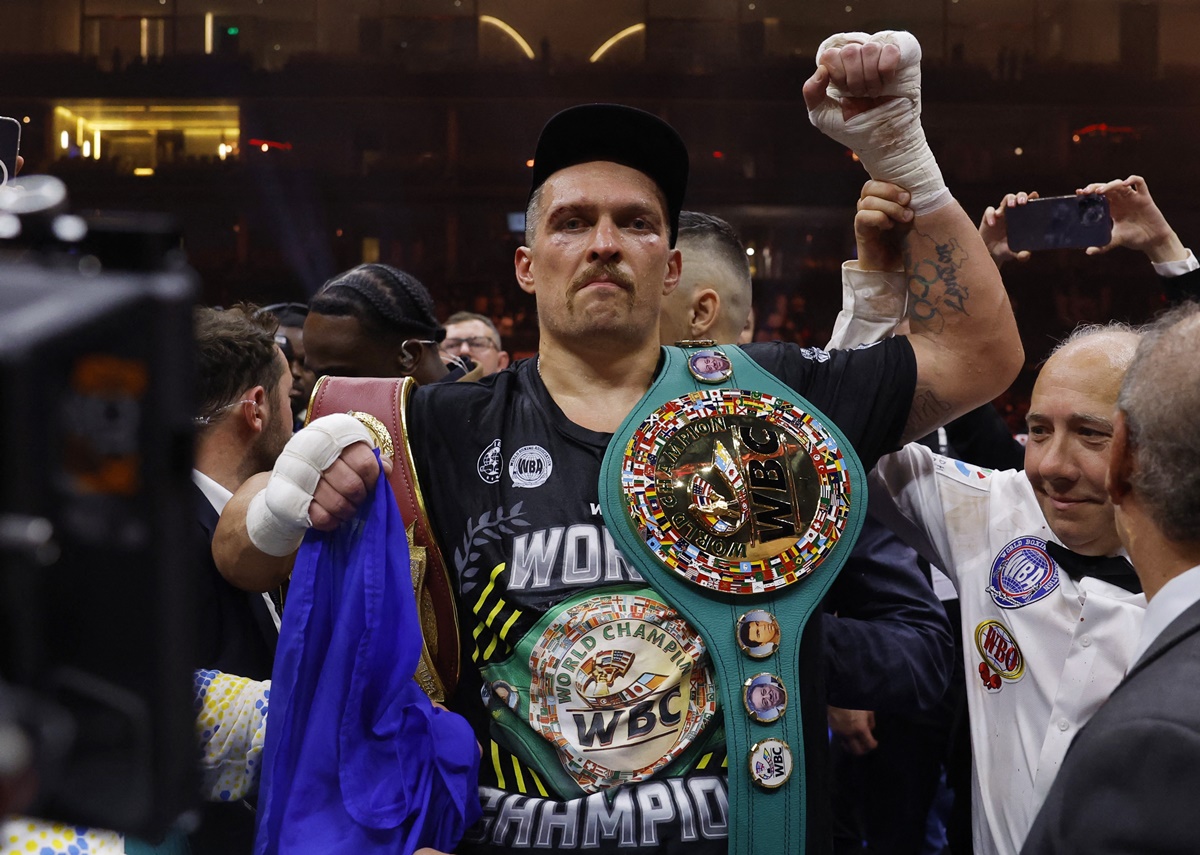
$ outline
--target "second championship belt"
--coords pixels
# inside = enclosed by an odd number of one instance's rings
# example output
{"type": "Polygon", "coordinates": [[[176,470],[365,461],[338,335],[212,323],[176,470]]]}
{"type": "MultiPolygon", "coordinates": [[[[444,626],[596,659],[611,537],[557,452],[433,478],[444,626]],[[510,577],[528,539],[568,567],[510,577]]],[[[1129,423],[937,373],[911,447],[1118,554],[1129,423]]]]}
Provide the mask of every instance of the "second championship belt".
{"type": "Polygon", "coordinates": [[[325,376],[319,378],[310,399],[304,424],[331,413],[344,412],[359,420],[373,437],[378,448],[394,462],[388,478],[408,534],[412,581],[422,633],[423,647],[415,678],[432,700],[441,703],[453,695],[458,681],[461,657],[458,622],[452,586],[446,564],[428,518],[407,436],[407,402],[416,384],[411,378],[365,378],[325,376]]]}
{"type": "Polygon", "coordinates": [[[734,855],[804,853],[807,830],[804,728],[800,705],[800,641],[805,627],[848,556],[862,526],[866,505],[865,473],[850,444],[828,418],[735,347],[718,348],[701,341],[692,347],[665,347],[663,368],[641,401],[616,432],[604,458],[599,487],[604,520],[622,552],[663,597],[702,635],[710,656],[723,712],[728,761],[729,851],[734,855]]]}

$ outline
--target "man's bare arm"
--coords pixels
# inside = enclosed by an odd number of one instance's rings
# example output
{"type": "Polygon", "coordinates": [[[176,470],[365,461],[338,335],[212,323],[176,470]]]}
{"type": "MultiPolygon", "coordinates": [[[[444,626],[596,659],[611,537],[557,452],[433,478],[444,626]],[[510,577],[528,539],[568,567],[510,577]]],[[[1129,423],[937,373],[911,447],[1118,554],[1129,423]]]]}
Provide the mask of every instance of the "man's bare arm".
{"type": "Polygon", "coordinates": [[[917,359],[917,385],[903,441],[913,440],[1001,394],[1019,373],[1024,356],[1012,311],[998,270],[971,220],[956,202],[915,218],[913,227],[904,239],[904,258],[909,287],[909,339],[917,359]]]}
{"type": "Polygon", "coordinates": [[[909,292],[910,339],[917,359],[917,384],[904,438],[912,440],[995,397],[1015,378],[1023,360],[1023,352],[1000,276],[972,222],[949,194],[920,124],[920,46],[910,33],[885,31],[876,34],[842,33],[825,40],[818,52],[818,68],[803,88],[811,122],[829,137],[851,147],[874,180],[900,185],[911,194],[912,228],[904,238],[903,249],[909,292]]]}

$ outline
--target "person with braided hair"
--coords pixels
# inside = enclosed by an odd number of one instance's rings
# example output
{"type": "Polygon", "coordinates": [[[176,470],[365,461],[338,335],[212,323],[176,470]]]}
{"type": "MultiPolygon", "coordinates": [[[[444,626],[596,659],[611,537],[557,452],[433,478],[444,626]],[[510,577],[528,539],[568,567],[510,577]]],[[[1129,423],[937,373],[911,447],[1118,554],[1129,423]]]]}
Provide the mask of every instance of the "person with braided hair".
{"type": "Polygon", "coordinates": [[[375,263],[360,265],[329,280],[312,299],[304,325],[305,359],[307,367],[317,376],[401,377],[412,376],[421,386],[447,378],[448,369],[441,359],[438,345],[445,336],[445,330],[437,321],[433,299],[423,284],[410,274],[389,265],[375,263]]]}

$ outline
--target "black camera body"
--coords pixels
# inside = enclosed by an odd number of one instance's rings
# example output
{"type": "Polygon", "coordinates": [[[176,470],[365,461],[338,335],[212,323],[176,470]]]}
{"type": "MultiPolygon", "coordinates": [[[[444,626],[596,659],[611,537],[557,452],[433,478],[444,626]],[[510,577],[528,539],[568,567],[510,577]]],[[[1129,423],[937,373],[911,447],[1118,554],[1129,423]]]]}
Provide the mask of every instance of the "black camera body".
{"type": "Polygon", "coordinates": [[[49,238],[56,230],[43,221],[0,243],[0,372],[5,406],[0,407],[0,445],[6,457],[0,476],[0,698],[9,698],[9,716],[29,735],[39,782],[36,800],[22,811],[46,819],[113,829],[151,840],[186,821],[198,798],[192,691],[194,596],[191,589],[195,519],[190,484],[192,457],[192,308],[197,282],[178,254],[160,249],[171,244],[160,219],[130,216],[109,229],[65,229],[80,240],[49,238]]]}

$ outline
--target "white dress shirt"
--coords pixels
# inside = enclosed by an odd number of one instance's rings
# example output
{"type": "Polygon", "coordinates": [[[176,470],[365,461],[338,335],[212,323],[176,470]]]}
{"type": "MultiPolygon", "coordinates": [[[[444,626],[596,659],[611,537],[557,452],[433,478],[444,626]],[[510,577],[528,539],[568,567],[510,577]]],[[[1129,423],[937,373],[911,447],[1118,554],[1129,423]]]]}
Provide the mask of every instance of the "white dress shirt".
{"type": "Polygon", "coordinates": [[[1200,600],[1200,564],[1168,581],[1148,603],[1138,644],[1132,661],[1136,663],[1164,630],[1187,609],[1200,600]]]}
{"type": "Polygon", "coordinates": [[[1200,262],[1193,253],[1191,249],[1187,249],[1185,258],[1180,260],[1161,262],[1152,262],[1155,273],[1161,277],[1171,278],[1182,275],[1200,268],[1200,262]]]}

